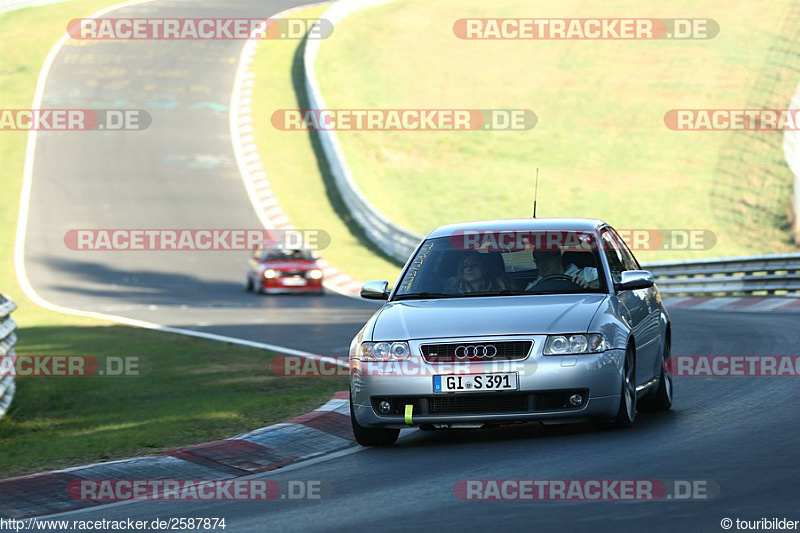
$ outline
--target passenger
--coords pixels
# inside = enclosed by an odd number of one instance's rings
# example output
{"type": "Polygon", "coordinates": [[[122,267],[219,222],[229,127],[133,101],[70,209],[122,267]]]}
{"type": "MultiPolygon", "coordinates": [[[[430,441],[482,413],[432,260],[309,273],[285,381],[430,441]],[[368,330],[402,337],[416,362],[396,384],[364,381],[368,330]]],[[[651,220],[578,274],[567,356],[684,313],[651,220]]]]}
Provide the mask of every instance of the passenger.
{"type": "Polygon", "coordinates": [[[485,256],[478,252],[469,252],[461,257],[459,261],[454,284],[454,290],[462,294],[477,292],[501,291],[509,288],[507,283],[492,273],[485,256]]]}
{"type": "Polygon", "coordinates": [[[533,256],[539,275],[537,279],[529,283],[525,290],[532,290],[543,279],[550,276],[559,275],[564,275],[570,277],[573,282],[583,288],[599,288],[600,284],[597,268],[591,267],[579,268],[571,262],[565,269],[563,265],[560,250],[534,250],[533,256]]]}

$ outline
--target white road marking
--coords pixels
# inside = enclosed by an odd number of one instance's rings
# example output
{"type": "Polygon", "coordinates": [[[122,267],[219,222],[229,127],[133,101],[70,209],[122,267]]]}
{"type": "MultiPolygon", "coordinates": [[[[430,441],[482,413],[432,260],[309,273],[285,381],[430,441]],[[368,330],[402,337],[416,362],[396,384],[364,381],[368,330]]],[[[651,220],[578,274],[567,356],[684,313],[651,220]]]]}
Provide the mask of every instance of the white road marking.
{"type": "MultiPolygon", "coordinates": [[[[18,282],[26,296],[37,305],[55,312],[113,322],[135,327],[160,331],[268,350],[280,353],[316,358],[321,358],[311,353],[282,346],[204,332],[166,326],[161,324],[110,314],[76,309],[52,303],[42,297],[31,284],[26,271],[24,254],[30,206],[37,135],[37,130],[31,129],[28,134],[15,245],[14,263],[18,282]]],[[[71,37],[66,32],[50,50],[39,75],[32,105],[34,109],[41,107],[46,83],[48,76],[56,57],[71,37]]],[[[102,9],[87,18],[99,18],[108,13],[120,9],[149,2],[153,0],[131,0],[102,9]]],[[[234,142],[234,150],[239,168],[242,168],[241,155],[234,142]]],[[[234,130],[235,107],[231,106],[231,131],[234,130]]],[[[234,102],[238,103],[239,86],[234,87],[234,102]]],[[[322,358],[337,364],[343,364],[333,358],[322,358]]],[[[291,10],[279,14],[285,16],[291,10]]]]}

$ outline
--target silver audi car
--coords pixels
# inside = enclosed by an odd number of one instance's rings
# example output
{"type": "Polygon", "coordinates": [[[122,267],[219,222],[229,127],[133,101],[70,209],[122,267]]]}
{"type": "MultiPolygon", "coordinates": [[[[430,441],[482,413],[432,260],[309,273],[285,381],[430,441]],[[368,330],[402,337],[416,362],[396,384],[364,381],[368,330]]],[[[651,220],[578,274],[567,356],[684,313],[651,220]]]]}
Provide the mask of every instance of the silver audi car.
{"type": "Polygon", "coordinates": [[[624,241],[610,225],[594,219],[541,218],[474,222],[440,227],[425,237],[407,262],[396,285],[390,290],[386,281],[364,283],[361,297],[387,301],[354,337],[350,349],[350,390],[352,427],[358,443],[367,446],[394,444],[401,428],[415,426],[424,429],[476,427],[532,421],[555,424],[590,420],[620,427],[633,426],[637,411],[671,409],[673,384],[664,364],[670,352],[671,323],[651,274],[642,269],[624,241]]]}

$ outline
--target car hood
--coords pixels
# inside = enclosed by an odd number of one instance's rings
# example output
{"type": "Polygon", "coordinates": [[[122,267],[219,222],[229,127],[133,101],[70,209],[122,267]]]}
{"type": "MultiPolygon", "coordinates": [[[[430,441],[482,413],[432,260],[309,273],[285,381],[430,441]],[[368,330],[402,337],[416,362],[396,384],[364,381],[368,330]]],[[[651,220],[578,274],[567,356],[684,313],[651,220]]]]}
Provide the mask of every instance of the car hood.
{"type": "Polygon", "coordinates": [[[372,340],[397,340],[496,335],[572,333],[586,332],[592,318],[607,294],[561,294],[555,295],[508,296],[494,297],[473,297],[445,299],[413,300],[388,303],[380,312],[375,322],[372,340]]]}

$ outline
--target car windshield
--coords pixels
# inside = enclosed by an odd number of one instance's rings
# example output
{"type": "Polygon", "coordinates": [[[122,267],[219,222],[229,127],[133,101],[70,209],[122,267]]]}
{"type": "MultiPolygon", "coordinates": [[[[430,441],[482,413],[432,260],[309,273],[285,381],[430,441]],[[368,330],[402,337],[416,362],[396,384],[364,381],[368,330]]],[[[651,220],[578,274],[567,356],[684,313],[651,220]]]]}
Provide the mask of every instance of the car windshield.
{"type": "Polygon", "coordinates": [[[594,233],[565,231],[531,232],[485,232],[481,231],[428,239],[419,249],[401,279],[393,300],[420,298],[446,298],[538,294],[599,293],[607,291],[594,233]]]}
{"type": "Polygon", "coordinates": [[[299,260],[312,261],[314,260],[313,256],[310,251],[299,249],[271,249],[269,250],[265,250],[262,254],[262,260],[273,261],[299,260]]]}

